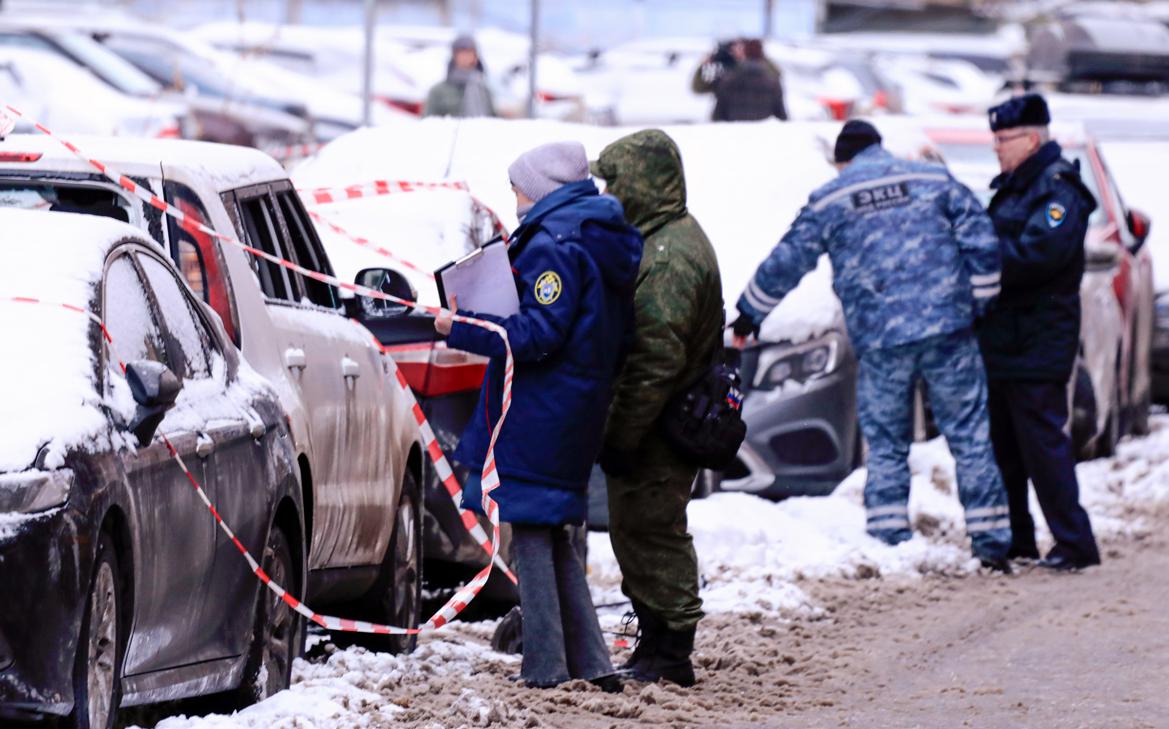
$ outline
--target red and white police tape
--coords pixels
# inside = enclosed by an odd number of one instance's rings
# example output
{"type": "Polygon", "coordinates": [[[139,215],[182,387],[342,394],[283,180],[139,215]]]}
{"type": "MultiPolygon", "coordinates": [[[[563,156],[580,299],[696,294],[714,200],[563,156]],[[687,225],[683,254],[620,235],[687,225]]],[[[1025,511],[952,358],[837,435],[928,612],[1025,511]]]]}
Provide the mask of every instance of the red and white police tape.
{"type": "Polygon", "coordinates": [[[422,274],[432,279],[436,278],[433,273],[399,256],[388,249],[378,245],[363,237],[355,235],[313,210],[308,210],[309,217],[317,223],[324,226],[353,243],[366,248],[378,254],[391,259],[410,269],[422,274]]]}
{"type": "MultiPolygon", "coordinates": [[[[497,324],[455,314],[454,321],[483,328],[494,333],[502,339],[506,351],[501,414],[490,437],[482,473],[482,506],[492,525],[491,561],[428,620],[418,628],[404,628],[323,615],[312,610],[272,580],[263,570],[226,524],[171,444],[166,441],[169,450],[220,527],[241,553],[259,580],[294,610],[311,621],[329,630],[378,634],[416,634],[437,629],[449,622],[463,610],[484,586],[498,558],[499,536],[498,506],[489,496],[500,485],[494,452],[495,446],[510,408],[514,373],[514,361],[505,330],[497,324]]],[[[72,143],[59,137],[46,127],[9,105],[4,106],[9,112],[28,121],[39,131],[52,138],[124,189],[165,214],[175,218],[184,229],[201,232],[227,244],[299,274],[358,295],[413,307],[438,316],[442,309],[413,302],[314,271],[250,246],[188,217],[184,213],[105,164],[87,156],[72,143]]],[[[41,303],[34,298],[10,297],[14,301],[41,303]]],[[[69,305],[71,310],[94,317],[88,310],[69,305]]],[[[408,392],[404,379],[399,378],[399,384],[408,392]]],[[[104,332],[109,345],[109,334],[104,332]]]]}
{"type": "Polygon", "coordinates": [[[318,205],[325,205],[344,200],[349,200],[380,196],[390,194],[443,189],[469,191],[467,183],[460,181],[418,182],[406,181],[375,180],[369,182],[340,187],[325,187],[310,189],[296,189],[307,202],[318,205]]]}

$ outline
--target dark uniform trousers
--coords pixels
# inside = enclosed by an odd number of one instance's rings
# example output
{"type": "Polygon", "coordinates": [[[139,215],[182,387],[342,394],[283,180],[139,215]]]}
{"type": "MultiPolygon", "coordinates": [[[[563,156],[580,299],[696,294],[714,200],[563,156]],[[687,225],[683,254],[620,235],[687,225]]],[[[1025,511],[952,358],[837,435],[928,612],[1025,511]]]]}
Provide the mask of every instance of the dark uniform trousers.
{"type": "Polygon", "coordinates": [[[1013,555],[1036,557],[1035,526],[1029,511],[1028,478],[1034,486],[1037,498],[1055,542],[1049,558],[1062,557],[1081,565],[1098,564],[1100,558],[1088,515],[1080,504],[1071,438],[1063,431],[1068,415],[1067,391],[1063,383],[991,380],[988,385],[991,438],[1008,496],[1012,533],[1013,555]]]}
{"type": "Polygon", "coordinates": [[[682,631],[695,627],[703,615],[699,593],[698,565],[692,538],[688,533],[686,510],[698,469],[682,462],[655,431],[647,436],[638,451],[637,465],[631,473],[620,477],[607,476],[610,539],[622,573],[622,591],[634,601],[646,607],[672,630],[682,631]]]}

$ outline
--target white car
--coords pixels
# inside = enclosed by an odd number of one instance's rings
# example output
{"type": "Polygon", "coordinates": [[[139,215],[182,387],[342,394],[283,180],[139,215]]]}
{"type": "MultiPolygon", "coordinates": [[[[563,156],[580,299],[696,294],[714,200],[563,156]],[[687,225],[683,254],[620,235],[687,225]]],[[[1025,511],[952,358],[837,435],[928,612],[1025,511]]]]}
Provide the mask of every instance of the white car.
{"type": "MultiPolygon", "coordinates": [[[[73,211],[119,218],[148,232],[178,265],[193,292],[210,305],[250,364],[273,384],[288,415],[299,466],[309,544],[308,603],[343,604],[342,616],[408,627],[418,624],[420,605],[420,484],[424,457],[418,429],[390,361],[383,357],[370,332],[352,322],[333,288],[251,256],[232,244],[220,244],[204,233],[191,232],[113,184],[49,137],[16,135],[0,143],[0,193],[0,206],[73,211]]],[[[79,138],[77,146],[216,231],[329,276],[334,271],[295,190],[278,163],[257,150],[195,142],[158,142],[79,138]]],[[[411,649],[415,640],[394,636],[379,643],[392,649],[411,649]]]]}
{"type": "Polygon", "coordinates": [[[0,94],[6,102],[24,110],[48,125],[68,132],[120,136],[179,138],[186,110],[182,104],[158,99],[141,98],[123,93],[110,86],[86,69],[52,52],[29,48],[0,45],[0,94]]]}

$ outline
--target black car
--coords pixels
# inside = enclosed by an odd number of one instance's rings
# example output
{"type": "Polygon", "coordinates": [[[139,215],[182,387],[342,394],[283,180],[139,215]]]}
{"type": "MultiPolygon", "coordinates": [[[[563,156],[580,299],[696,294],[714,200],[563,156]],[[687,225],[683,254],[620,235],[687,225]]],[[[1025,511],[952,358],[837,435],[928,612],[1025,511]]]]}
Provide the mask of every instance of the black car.
{"type": "Polygon", "coordinates": [[[302,618],[264,587],[217,525],[168,448],[170,442],[239,540],[274,580],[298,596],[306,583],[303,511],[286,418],[270,385],[241,360],[212,311],[193,297],[157,246],[129,225],[89,215],[3,210],[0,219],[7,243],[0,275],[0,302],[6,321],[0,352],[0,397],[5,413],[0,449],[0,631],[0,726],[17,719],[60,717],[64,726],[108,729],[115,725],[118,708],[225,691],[242,706],[289,686],[292,659],[302,650],[302,618]],[[30,305],[11,298],[43,295],[45,304],[30,305]]]}

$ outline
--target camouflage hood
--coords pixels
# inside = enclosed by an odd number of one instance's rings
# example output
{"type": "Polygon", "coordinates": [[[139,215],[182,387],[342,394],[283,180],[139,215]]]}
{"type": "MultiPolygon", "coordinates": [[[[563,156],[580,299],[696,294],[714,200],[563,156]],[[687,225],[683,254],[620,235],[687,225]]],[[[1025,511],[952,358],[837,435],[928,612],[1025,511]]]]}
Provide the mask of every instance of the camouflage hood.
{"type": "Polygon", "coordinates": [[[591,167],[592,173],[606,181],[606,192],[618,198],[624,207],[626,220],[647,237],[663,225],[686,214],[686,190],[680,153],[674,141],[661,130],[648,129],[623,137],[607,146],[591,167]]]}

